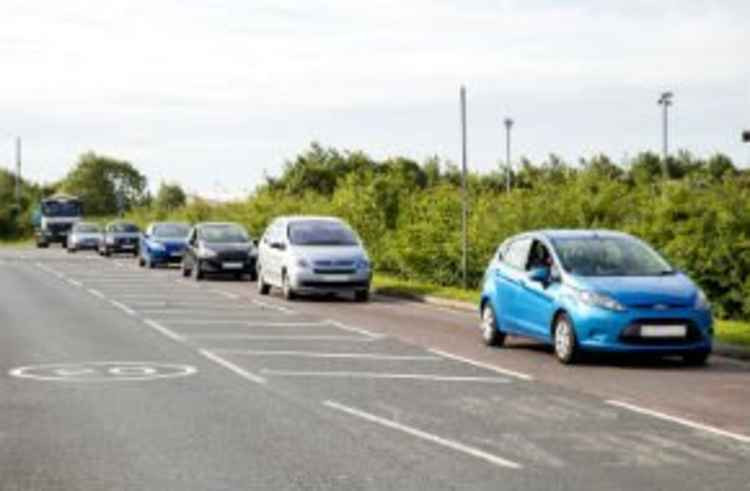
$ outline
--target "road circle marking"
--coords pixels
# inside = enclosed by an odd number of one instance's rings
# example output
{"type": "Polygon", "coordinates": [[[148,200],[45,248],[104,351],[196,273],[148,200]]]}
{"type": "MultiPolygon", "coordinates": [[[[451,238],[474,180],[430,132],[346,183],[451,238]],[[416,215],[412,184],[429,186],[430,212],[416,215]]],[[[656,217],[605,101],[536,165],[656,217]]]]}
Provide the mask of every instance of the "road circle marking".
{"type": "Polygon", "coordinates": [[[75,382],[109,382],[132,381],[145,381],[188,376],[197,373],[197,368],[187,365],[146,362],[82,362],[84,363],[52,364],[19,367],[9,371],[9,375],[14,377],[46,381],[75,382]]]}

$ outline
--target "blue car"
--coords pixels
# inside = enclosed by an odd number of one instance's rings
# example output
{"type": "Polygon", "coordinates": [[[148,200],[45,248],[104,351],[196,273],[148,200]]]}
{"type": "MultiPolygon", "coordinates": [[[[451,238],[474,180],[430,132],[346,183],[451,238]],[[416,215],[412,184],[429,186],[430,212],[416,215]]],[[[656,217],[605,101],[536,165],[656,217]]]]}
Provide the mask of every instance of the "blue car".
{"type": "Polygon", "coordinates": [[[187,244],[187,237],[190,231],[189,225],[184,223],[158,222],[149,225],[141,238],[139,250],[139,265],[153,268],[159,265],[167,265],[171,263],[181,263],[187,244]]]}
{"type": "Polygon", "coordinates": [[[583,351],[594,351],[668,356],[679,355],[689,364],[699,365],[705,363],[712,349],[713,324],[710,306],[703,292],[684,274],[673,267],[647,244],[627,234],[610,231],[564,230],[547,230],[521,234],[507,240],[499,247],[484,276],[480,307],[483,339],[487,345],[502,345],[507,334],[530,337],[553,345],[555,355],[563,364],[573,363],[583,351]]]}

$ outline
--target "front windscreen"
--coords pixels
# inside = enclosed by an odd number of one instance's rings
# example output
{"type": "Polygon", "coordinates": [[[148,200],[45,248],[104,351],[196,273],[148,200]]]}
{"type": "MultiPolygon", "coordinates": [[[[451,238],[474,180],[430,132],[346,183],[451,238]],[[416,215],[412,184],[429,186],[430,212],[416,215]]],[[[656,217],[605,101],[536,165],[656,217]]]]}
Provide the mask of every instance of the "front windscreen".
{"type": "Polygon", "coordinates": [[[570,273],[582,276],[655,276],[673,273],[673,267],[652,249],[640,241],[627,237],[580,237],[572,238],[555,239],[554,244],[564,269],[570,273]]]}
{"type": "Polygon", "coordinates": [[[51,217],[76,217],[81,215],[81,203],[74,201],[46,201],[42,203],[42,212],[44,216],[51,217]]]}
{"type": "Polygon", "coordinates": [[[240,227],[232,225],[218,225],[216,226],[205,226],[199,229],[199,238],[204,241],[210,243],[244,243],[249,241],[247,233],[240,227]]]}
{"type": "Polygon", "coordinates": [[[138,233],[139,229],[136,225],[128,223],[119,223],[113,224],[110,228],[111,232],[122,233],[138,233]]]}
{"type": "Polygon", "coordinates": [[[350,246],[357,245],[358,241],[353,232],[347,227],[339,222],[328,220],[305,220],[293,222],[289,225],[288,232],[290,243],[296,245],[317,245],[350,246]]]}
{"type": "Polygon", "coordinates": [[[79,222],[74,228],[75,231],[79,233],[99,233],[100,229],[98,225],[85,223],[81,224],[79,222]]]}
{"type": "Polygon", "coordinates": [[[159,238],[169,238],[182,239],[186,238],[189,233],[190,229],[188,225],[175,223],[176,224],[159,224],[154,226],[153,231],[153,236],[159,238]]]}

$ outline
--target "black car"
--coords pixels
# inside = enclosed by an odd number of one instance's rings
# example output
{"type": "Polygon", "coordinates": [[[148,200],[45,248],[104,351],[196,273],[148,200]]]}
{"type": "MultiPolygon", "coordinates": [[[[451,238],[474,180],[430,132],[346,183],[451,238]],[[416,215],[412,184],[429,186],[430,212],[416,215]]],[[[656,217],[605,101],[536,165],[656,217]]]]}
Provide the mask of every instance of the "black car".
{"type": "Polygon", "coordinates": [[[239,279],[247,274],[253,282],[257,276],[256,267],[257,253],[256,244],[250,238],[245,228],[238,224],[232,223],[201,223],[194,226],[188,237],[188,244],[181,264],[183,276],[188,277],[193,275],[196,280],[201,280],[206,273],[230,274],[239,279]]]}
{"type": "Polygon", "coordinates": [[[138,255],[141,232],[139,228],[133,223],[121,221],[113,222],[106,225],[102,241],[99,246],[99,253],[105,256],[109,256],[113,253],[129,253],[135,256],[138,255]]]}

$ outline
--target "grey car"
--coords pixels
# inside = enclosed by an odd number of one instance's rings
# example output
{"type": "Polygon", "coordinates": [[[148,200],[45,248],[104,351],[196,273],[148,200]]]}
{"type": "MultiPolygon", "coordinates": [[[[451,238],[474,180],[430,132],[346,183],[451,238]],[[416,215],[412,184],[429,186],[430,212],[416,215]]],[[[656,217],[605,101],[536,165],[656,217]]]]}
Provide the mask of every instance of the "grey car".
{"type": "Polygon", "coordinates": [[[261,294],[268,294],[272,286],[281,288],[285,297],[290,300],[299,294],[311,293],[316,294],[353,293],[356,301],[368,301],[372,273],[369,257],[359,237],[345,222],[335,217],[315,216],[289,216],[276,218],[267,229],[259,245],[258,270],[258,289],[261,294]]]}
{"type": "Polygon", "coordinates": [[[98,250],[103,239],[102,229],[98,224],[89,222],[77,222],[72,228],[70,233],[67,238],[67,248],[68,252],[73,253],[79,250],[98,250]]]}
{"type": "Polygon", "coordinates": [[[114,253],[128,253],[136,256],[138,255],[141,232],[137,225],[130,222],[121,221],[117,221],[106,224],[104,235],[99,247],[99,253],[105,256],[109,256],[114,253]]]}

